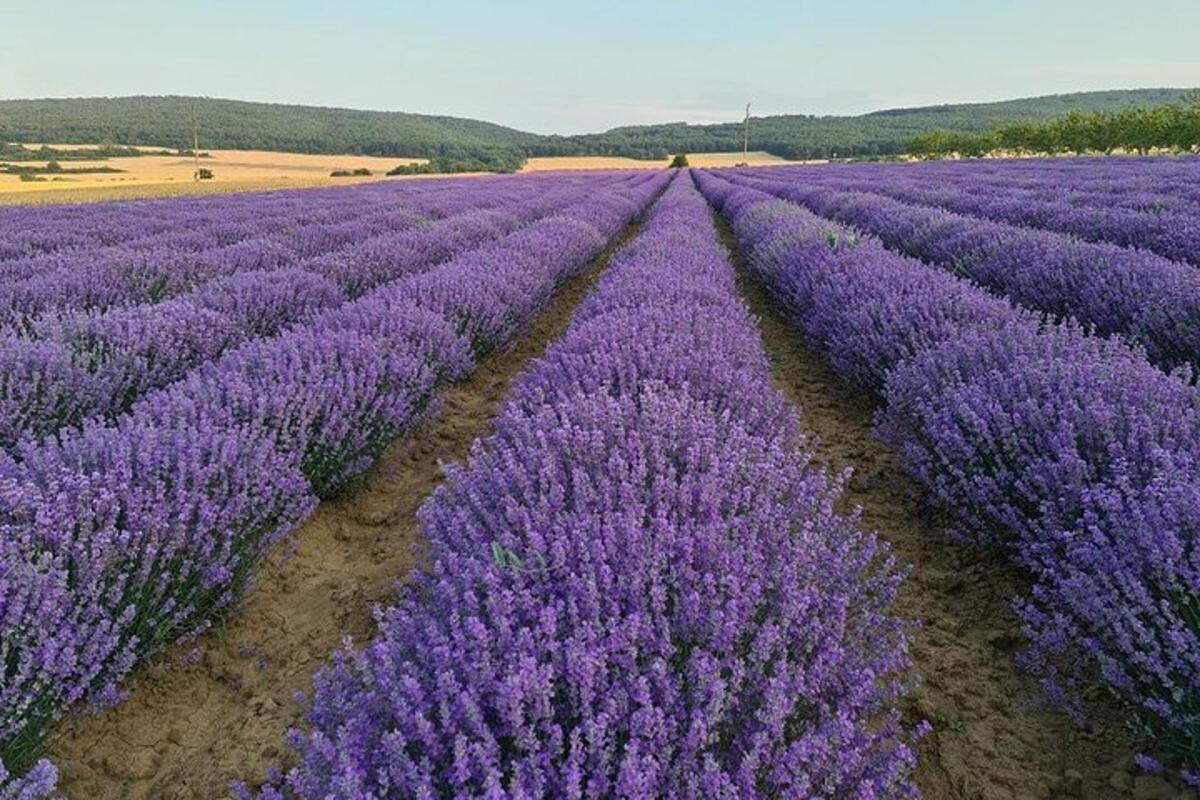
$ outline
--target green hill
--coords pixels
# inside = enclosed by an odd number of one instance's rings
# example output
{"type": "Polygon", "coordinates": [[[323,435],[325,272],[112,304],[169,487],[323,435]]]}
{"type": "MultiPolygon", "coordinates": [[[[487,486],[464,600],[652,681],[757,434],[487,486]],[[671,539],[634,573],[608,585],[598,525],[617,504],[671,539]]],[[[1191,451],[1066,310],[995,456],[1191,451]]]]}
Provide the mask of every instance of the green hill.
{"type": "MultiPolygon", "coordinates": [[[[602,133],[572,136],[540,135],[482,121],[455,117],[250,102],[205,98],[141,96],[137,97],[18,100],[0,101],[0,141],[18,141],[156,145],[171,148],[190,147],[190,107],[194,100],[201,116],[201,148],[267,149],[291,152],[425,157],[438,160],[439,164],[511,169],[528,155],[620,155],[658,159],[669,153],[740,150],[743,143],[741,122],[705,125],[680,123],[618,127],[602,133]]],[[[901,153],[915,136],[931,131],[983,132],[1005,124],[1053,119],[1073,110],[1106,111],[1179,102],[1187,89],[1140,89],[1063,94],[998,102],[891,109],[855,116],[788,115],[752,118],[750,147],[792,159],[901,153]]]]}
{"type": "MultiPolygon", "coordinates": [[[[1151,106],[1177,103],[1187,94],[1188,89],[1143,89],[1076,93],[986,103],[946,105],[886,110],[855,116],[788,115],[751,118],[750,150],[763,150],[787,158],[824,158],[832,156],[883,155],[902,153],[914,136],[932,131],[983,132],[1005,124],[1042,121],[1057,118],[1073,110],[1090,111],[1118,111],[1130,106],[1151,106]]],[[[615,128],[604,133],[572,137],[547,137],[537,148],[539,154],[638,154],[660,157],[670,152],[709,152],[742,150],[742,124],[738,122],[706,125],[674,124],[615,128]]]]}
{"type": "Polygon", "coordinates": [[[194,101],[200,117],[202,149],[256,149],[305,153],[456,158],[467,157],[485,158],[516,153],[541,137],[487,122],[454,117],[173,96],[139,96],[111,98],[74,98],[0,101],[0,141],[129,144],[182,148],[191,147],[191,108],[194,101]]]}

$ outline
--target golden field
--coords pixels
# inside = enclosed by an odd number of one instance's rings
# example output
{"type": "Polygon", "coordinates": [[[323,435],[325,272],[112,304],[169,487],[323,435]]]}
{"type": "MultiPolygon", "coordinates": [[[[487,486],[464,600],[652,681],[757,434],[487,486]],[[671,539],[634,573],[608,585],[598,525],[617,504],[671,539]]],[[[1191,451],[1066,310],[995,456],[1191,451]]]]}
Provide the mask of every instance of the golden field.
{"type": "MultiPolygon", "coordinates": [[[[192,180],[196,162],[190,157],[162,156],[118,157],[100,161],[63,161],[64,168],[109,166],[124,171],[117,173],[52,175],[41,181],[23,182],[15,175],[0,175],[0,204],[92,201],[141,197],[335,185],[381,179],[386,172],[399,164],[426,161],[420,158],[377,157],[348,155],[316,155],[247,150],[207,150],[212,158],[200,158],[200,166],[213,171],[214,179],[198,182],[192,180]],[[359,169],[371,169],[372,177],[330,178],[330,171],[359,169]]],[[[77,146],[53,144],[54,148],[67,149],[77,146]]],[[[21,162],[40,167],[46,162],[21,162]]]]}
{"type": "MultiPolygon", "coordinates": [[[[428,161],[421,158],[302,154],[251,150],[207,150],[212,157],[200,159],[200,167],[212,170],[215,178],[199,182],[192,180],[196,162],[190,157],[155,155],[111,158],[106,160],[63,162],[64,169],[85,166],[109,166],[123,171],[118,173],[47,175],[42,181],[22,182],[17,175],[0,175],[0,205],[93,202],[124,199],[343,185],[384,179],[386,172],[399,164],[428,161]],[[330,178],[332,170],[371,169],[370,177],[330,178]]],[[[620,169],[660,169],[668,166],[670,159],[652,161],[606,156],[530,157],[521,171],[620,169]]],[[[792,163],[766,152],[752,151],[743,159],[743,153],[688,153],[689,165],[699,167],[733,166],[745,160],[751,166],[792,163]]],[[[59,150],[95,146],[89,145],[61,144],[49,145],[59,150]]],[[[436,178],[440,175],[416,175],[390,179],[436,178]]],[[[463,173],[456,178],[489,173],[463,173]]],[[[41,167],[45,162],[20,162],[41,167]]],[[[154,152],[163,148],[140,147],[154,152]]],[[[30,147],[39,147],[42,143],[28,143],[30,147]]]]}

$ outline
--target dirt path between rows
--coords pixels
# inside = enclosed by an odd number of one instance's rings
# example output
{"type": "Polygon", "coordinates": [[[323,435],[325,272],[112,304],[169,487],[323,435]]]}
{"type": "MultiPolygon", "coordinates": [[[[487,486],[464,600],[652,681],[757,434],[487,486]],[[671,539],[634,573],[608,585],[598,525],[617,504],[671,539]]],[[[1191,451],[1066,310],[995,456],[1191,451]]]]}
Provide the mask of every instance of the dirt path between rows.
{"type": "Polygon", "coordinates": [[[888,448],[872,436],[871,421],[874,408],[869,396],[846,385],[774,306],[763,287],[747,275],[728,226],[717,220],[737,270],[739,287],[752,312],[759,317],[762,336],[774,367],[775,384],[799,410],[801,429],[817,437],[816,456],[836,469],[854,468],[843,503],[862,507],[864,526],[889,541],[901,561],[913,567],[898,600],[898,614],[923,623],[911,642],[916,688],[904,704],[909,719],[929,719],[935,730],[921,742],[917,782],[927,800],[1032,800],[1038,798],[1177,798],[1182,794],[1161,778],[1137,775],[1132,760],[1137,746],[1111,714],[1081,730],[1062,715],[1036,710],[1037,686],[1017,669],[1012,658],[1022,645],[1021,632],[1008,601],[1026,585],[1023,577],[997,557],[948,542],[937,514],[929,509],[920,486],[906,476],[888,448]]]}
{"type": "Polygon", "coordinates": [[[192,643],[177,647],[128,682],[129,699],[109,712],[64,722],[49,754],[62,772],[61,788],[69,800],[210,800],[227,797],[230,780],[263,781],[268,768],[286,758],[285,731],[302,723],[302,713],[294,700],[296,691],[309,691],[313,674],[348,635],[362,643],[374,633],[372,605],[391,602],[396,582],[420,563],[423,538],[415,512],[444,476],[439,463],[464,460],[473,441],[486,432],[516,376],[564,332],[577,306],[602,273],[612,254],[638,232],[635,223],[581,275],[563,284],[551,308],[536,318],[511,349],[486,359],[469,379],[445,388],[442,412],[384,455],[357,491],[323,504],[294,536],[294,554],[287,544],[260,569],[256,590],[227,622],[192,643]]]}

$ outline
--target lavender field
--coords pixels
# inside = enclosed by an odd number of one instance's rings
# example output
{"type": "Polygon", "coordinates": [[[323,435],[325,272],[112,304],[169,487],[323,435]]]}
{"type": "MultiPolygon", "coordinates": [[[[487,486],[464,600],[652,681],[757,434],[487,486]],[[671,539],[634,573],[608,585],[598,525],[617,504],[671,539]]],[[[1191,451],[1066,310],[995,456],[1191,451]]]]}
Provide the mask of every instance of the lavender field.
{"type": "Polygon", "coordinates": [[[1200,782],[1200,158],[1113,157],[575,172],[397,182],[200,198],[0,209],[0,800],[51,798],[861,798],[1192,797],[1200,782]]]}

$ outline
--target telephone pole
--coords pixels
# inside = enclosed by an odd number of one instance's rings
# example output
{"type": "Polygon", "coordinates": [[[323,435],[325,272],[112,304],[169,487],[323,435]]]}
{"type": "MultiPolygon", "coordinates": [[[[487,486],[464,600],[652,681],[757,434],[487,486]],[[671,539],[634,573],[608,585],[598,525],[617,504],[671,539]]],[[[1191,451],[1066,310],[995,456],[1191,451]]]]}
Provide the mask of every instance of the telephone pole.
{"type": "Polygon", "coordinates": [[[199,153],[198,142],[198,124],[195,100],[191,102],[191,114],[193,138],[193,152],[195,168],[194,175],[194,181],[198,182],[200,178],[199,153]]]}
{"type": "Polygon", "coordinates": [[[751,104],[748,102],[746,106],[744,122],[744,137],[743,160],[744,162],[748,163],[748,139],[750,115],[750,110],[751,104]]]}

